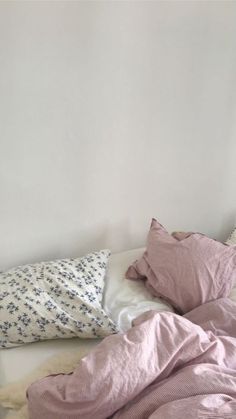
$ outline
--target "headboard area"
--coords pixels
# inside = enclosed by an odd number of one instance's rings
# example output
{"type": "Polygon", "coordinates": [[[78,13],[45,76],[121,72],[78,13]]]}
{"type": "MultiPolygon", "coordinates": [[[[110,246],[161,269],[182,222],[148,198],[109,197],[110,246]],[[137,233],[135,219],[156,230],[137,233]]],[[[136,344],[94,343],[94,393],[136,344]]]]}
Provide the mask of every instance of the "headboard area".
{"type": "Polygon", "coordinates": [[[235,165],[236,147],[236,2],[148,2],[119,1],[83,2],[34,2],[0,2],[0,264],[0,270],[24,263],[70,256],[79,256],[91,250],[106,248],[117,251],[143,246],[153,215],[170,230],[200,231],[218,239],[224,239],[236,223],[235,165]]]}

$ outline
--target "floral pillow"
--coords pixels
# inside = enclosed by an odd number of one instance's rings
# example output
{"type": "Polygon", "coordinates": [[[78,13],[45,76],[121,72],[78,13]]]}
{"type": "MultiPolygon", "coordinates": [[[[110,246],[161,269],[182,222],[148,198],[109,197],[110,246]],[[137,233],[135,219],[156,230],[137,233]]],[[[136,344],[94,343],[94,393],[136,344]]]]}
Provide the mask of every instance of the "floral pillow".
{"type": "Polygon", "coordinates": [[[145,285],[153,294],[166,300],[182,314],[186,313],[198,306],[207,302],[220,298],[229,296],[232,287],[236,278],[236,256],[235,247],[226,245],[209,238],[202,234],[196,233],[190,233],[170,235],[165,229],[157,220],[153,219],[151,225],[147,241],[147,247],[142,257],[133,263],[127,270],[126,275],[127,279],[140,279],[145,281],[145,285]]]}
{"type": "Polygon", "coordinates": [[[82,258],[57,260],[16,267],[0,274],[0,348],[8,348],[30,342],[49,339],[78,337],[85,338],[91,338],[102,337],[117,332],[116,326],[103,310],[102,305],[104,282],[108,258],[111,253],[107,250],[92,253],[82,258]]]}

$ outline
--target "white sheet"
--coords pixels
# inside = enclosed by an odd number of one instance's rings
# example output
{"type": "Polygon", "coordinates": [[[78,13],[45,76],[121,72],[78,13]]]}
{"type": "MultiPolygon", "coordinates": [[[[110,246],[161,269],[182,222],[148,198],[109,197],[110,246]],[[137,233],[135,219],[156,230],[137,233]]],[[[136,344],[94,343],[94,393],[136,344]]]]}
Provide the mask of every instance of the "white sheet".
{"type": "Polygon", "coordinates": [[[173,311],[172,307],[158,298],[152,296],[145,287],[143,281],[133,281],[125,279],[125,273],[129,265],[141,256],[144,250],[143,248],[140,248],[120,253],[114,254],[110,257],[106,276],[106,280],[104,294],[104,308],[111,318],[117,323],[120,330],[125,331],[131,327],[131,322],[139,315],[146,311],[153,309],[161,311],[165,310],[173,311]]]}
{"type": "Polygon", "coordinates": [[[92,349],[101,339],[87,339],[73,338],[71,339],[61,339],[39,342],[9,349],[2,349],[0,355],[0,385],[1,385],[15,381],[34,370],[38,366],[44,362],[48,358],[61,352],[67,352],[71,350],[75,350],[78,348],[87,348],[92,349]]]}

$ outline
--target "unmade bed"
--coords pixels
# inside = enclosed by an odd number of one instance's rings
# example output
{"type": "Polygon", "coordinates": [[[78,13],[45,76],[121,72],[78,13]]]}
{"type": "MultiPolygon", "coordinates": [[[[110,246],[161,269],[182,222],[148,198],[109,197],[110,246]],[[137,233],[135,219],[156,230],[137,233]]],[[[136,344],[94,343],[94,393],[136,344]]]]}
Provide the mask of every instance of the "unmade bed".
{"type": "MultiPolygon", "coordinates": [[[[188,367],[192,362],[194,369],[190,378],[194,380],[198,374],[195,367],[198,363],[195,358],[200,357],[205,365],[207,363],[213,364],[217,358],[217,368],[221,367],[215,376],[211,366],[208,372],[204,369],[204,373],[214,381],[217,374],[226,374],[224,368],[228,366],[221,359],[220,349],[217,355],[206,355],[207,349],[202,350],[202,345],[212,347],[210,340],[206,345],[207,338],[212,339],[213,344],[221,347],[222,342],[218,341],[218,335],[231,336],[234,340],[235,324],[235,313],[236,289],[234,285],[229,296],[229,300],[225,299],[225,295],[219,295],[219,303],[212,298],[212,302],[202,301],[200,312],[197,305],[188,311],[182,304],[182,294],[176,295],[176,303],[168,298],[168,289],[166,296],[167,304],[155,290],[155,285],[153,279],[156,268],[161,272],[161,267],[156,267],[155,262],[150,272],[150,265],[147,272],[147,261],[151,263],[150,258],[152,253],[150,248],[148,253],[149,261],[146,255],[143,260],[144,249],[137,249],[130,251],[111,255],[109,259],[105,280],[105,285],[103,293],[103,307],[107,314],[117,326],[120,332],[125,332],[124,338],[120,334],[109,337],[104,342],[101,346],[103,352],[107,354],[107,358],[109,358],[109,353],[108,349],[114,348],[116,344],[112,343],[117,341],[117,345],[121,344],[122,349],[125,353],[129,351],[122,340],[127,340],[126,337],[135,335],[134,342],[137,346],[137,337],[136,330],[142,335],[142,330],[144,323],[150,330],[155,323],[155,327],[161,327],[157,334],[148,336],[148,333],[144,333],[143,341],[140,340],[140,360],[144,352],[144,348],[148,349],[147,341],[151,346],[156,338],[155,345],[166,344],[164,337],[166,327],[173,336],[173,341],[168,341],[165,351],[169,352],[163,362],[166,364],[165,368],[161,365],[159,360],[153,364],[153,356],[146,356],[146,361],[154,372],[150,376],[150,371],[146,370],[146,367],[142,367],[142,378],[144,385],[138,385],[139,390],[131,385],[130,381],[120,381],[116,384],[116,374],[114,377],[115,386],[119,387],[119,394],[113,392],[113,382],[111,385],[111,400],[108,396],[99,399],[103,408],[101,411],[95,406],[99,418],[104,418],[104,405],[107,410],[107,403],[112,405],[112,399],[122,397],[119,403],[114,405],[110,413],[112,414],[121,407],[127,404],[126,408],[117,413],[114,417],[128,418],[141,417],[149,417],[153,419],[161,417],[173,417],[169,415],[173,408],[172,404],[166,411],[167,416],[158,416],[160,412],[152,415],[148,409],[141,412],[141,416],[137,416],[139,403],[143,404],[143,400],[138,398],[138,394],[146,395],[148,400],[146,388],[150,385],[153,380],[158,388],[160,384],[160,379],[156,377],[161,374],[161,380],[167,378],[170,373],[175,373],[176,367],[173,363],[171,352],[176,350],[180,359],[177,363],[182,361],[184,368],[188,367]],[[189,322],[191,325],[189,333],[192,337],[180,351],[176,349],[174,341],[182,335],[185,342],[184,334],[189,327],[189,322]],[[186,357],[186,355],[195,344],[196,346],[195,356],[186,357]],[[142,280],[134,281],[128,281],[125,277],[128,271],[128,278],[135,279],[149,278],[144,282],[142,280]],[[123,390],[118,386],[122,386],[126,388],[126,397],[120,396],[123,390]],[[205,319],[207,319],[207,313],[212,313],[213,321],[210,317],[205,324],[205,319]],[[231,321],[227,326],[227,321],[223,322],[227,317],[227,312],[231,321]],[[156,368],[162,368],[162,373],[157,373],[156,368]],[[173,314],[176,312],[184,315],[185,319],[177,314],[173,314]],[[214,337],[210,337],[209,333],[213,333],[214,337]],[[138,318],[134,323],[131,322],[138,318]],[[198,344],[195,343],[197,338],[198,344]],[[105,342],[112,342],[109,344],[105,342]]],[[[61,352],[70,350],[85,349],[89,351],[94,348],[100,343],[102,339],[86,339],[74,338],[72,339],[58,339],[35,343],[6,350],[1,350],[0,366],[1,370],[1,385],[17,380],[34,369],[51,356],[61,352]]],[[[92,359],[92,364],[96,366],[100,345],[93,352],[94,358],[86,358],[85,365],[86,369],[92,359]]],[[[187,248],[191,243],[191,239],[185,242],[189,235],[183,237],[176,235],[173,238],[187,248]]],[[[154,234],[158,233],[158,238],[162,227],[154,222],[153,227],[154,234]]],[[[232,409],[236,411],[234,400],[235,395],[231,394],[232,400],[227,399],[232,409]]],[[[36,418],[37,414],[35,410],[36,402],[33,406],[31,402],[31,417],[36,418]]],[[[135,370],[134,364],[130,363],[130,376],[135,382],[135,372],[131,373],[131,369],[135,370]]],[[[225,409],[225,401],[220,396],[217,401],[222,408],[225,409]]],[[[90,417],[86,412],[77,418],[95,418],[94,414],[90,417]]],[[[169,248],[170,239],[161,231],[161,235],[165,236],[168,252],[169,248]]],[[[35,387],[31,387],[29,392],[32,402],[32,396],[31,388],[35,389],[34,394],[38,393],[37,382],[35,387]]],[[[99,384],[100,382],[94,369],[94,383],[99,384]]],[[[201,418],[208,417],[204,409],[200,410],[201,418]]],[[[117,352],[114,349],[114,365],[116,365],[117,352]]],[[[79,376],[83,376],[82,366],[78,368],[79,376]]],[[[235,372],[228,378],[232,385],[235,372]]],[[[55,417],[63,417],[55,410],[55,417]]],[[[197,245],[202,239],[202,235],[197,238],[197,245]]],[[[184,303],[188,308],[189,301],[185,299],[184,303]]],[[[104,364],[104,368],[111,368],[111,365],[104,364]]],[[[171,383],[169,390],[173,392],[173,387],[171,383]]],[[[229,418],[235,418],[231,414],[229,409],[229,418]]],[[[227,344],[223,350],[224,352],[228,350],[227,344]]],[[[206,402],[213,403],[210,397],[206,402]]],[[[232,368],[233,363],[229,363],[228,367],[232,368]]],[[[158,345],[158,353],[160,358],[160,348],[158,345]]],[[[165,404],[171,402],[171,400],[165,400],[165,404]]],[[[153,245],[152,236],[149,244],[153,245]]],[[[233,253],[229,251],[232,261],[233,253]]],[[[129,358],[125,361],[129,366],[129,358]]],[[[191,399],[194,407],[195,399],[191,399]]],[[[132,336],[127,341],[132,342],[132,336]]],[[[176,400],[176,409],[178,409],[178,403],[176,400]]],[[[227,408],[222,414],[227,414],[227,408]]],[[[213,408],[212,414],[217,414],[213,408]]],[[[42,396],[45,389],[43,389],[40,397],[42,396]]],[[[212,246],[218,246],[216,242],[212,246]]],[[[105,382],[107,378],[105,374],[104,378],[105,382]]],[[[197,384],[200,389],[200,384],[196,381],[197,384]]],[[[78,417],[71,414],[71,417],[78,417]]],[[[50,381],[50,386],[54,387],[50,381]]],[[[223,391],[223,387],[218,387],[223,391]]],[[[185,378],[183,375],[182,383],[185,378]]],[[[214,392],[213,387],[210,391],[214,392]]],[[[235,358],[235,352],[232,357],[235,358]]],[[[48,382],[45,383],[47,388],[48,382]]],[[[175,265],[176,272],[178,270],[175,265]]]]}
{"type": "MultiPolygon", "coordinates": [[[[133,261],[141,256],[143,248],[110,255],[105,281],[103,301],[103,306],[112,319],[117,323],[121,331],[127,330],[131,325],[132,320],[142,313],[149,309],[162,310],[173,310],[170,306],[166,304],[159,299],[154,297],[147,291],[142,283],[137,283],[125,280],[125,272],[127,268],[133,261]]],[[[69,351],[84,350],[88,351],[96,346],[102,339],[89,339],[73,338],[71,339],[61,339],[49,340],[38,342],[0,351],[0,385],[2,386],[20,379],[35,369],[52,356],[69,351]]],[[[2,414],[2,418],[6,414],[2,414]]]]}

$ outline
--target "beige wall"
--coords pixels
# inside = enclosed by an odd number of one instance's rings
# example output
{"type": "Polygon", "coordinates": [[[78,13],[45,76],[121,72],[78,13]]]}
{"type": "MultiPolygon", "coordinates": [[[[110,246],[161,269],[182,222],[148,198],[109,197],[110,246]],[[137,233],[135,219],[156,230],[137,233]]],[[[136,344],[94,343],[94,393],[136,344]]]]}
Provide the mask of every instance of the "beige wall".
{"type": "Polygon", "coordinates": [[[35,2],[2,2],[0,4],[0,269],[29,261],[81,254],[92,249],[108,247],[115,251],[143,245],[151,217],[155,216],[170,229],[198,230],[219,238],[224,238],[236,220],[235,172],[234,168],[236,153],[236,3],[223,1],[185,2],[112,1],[108,2],[35,2]]]}

